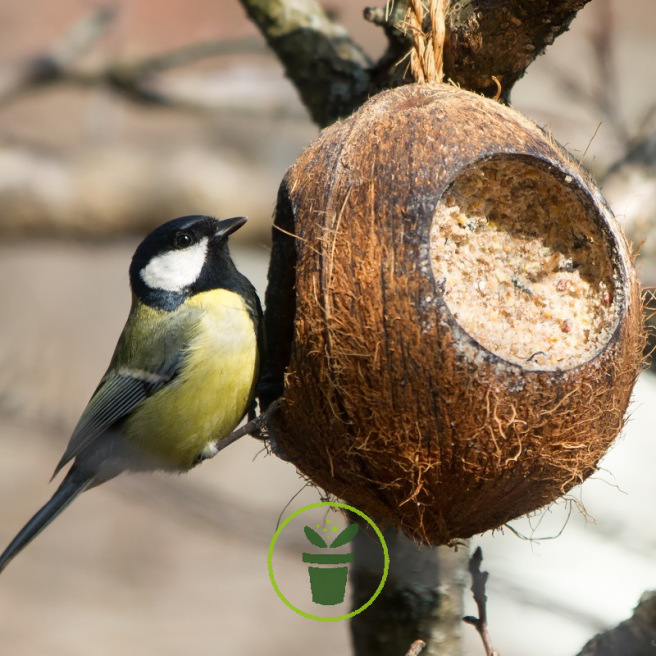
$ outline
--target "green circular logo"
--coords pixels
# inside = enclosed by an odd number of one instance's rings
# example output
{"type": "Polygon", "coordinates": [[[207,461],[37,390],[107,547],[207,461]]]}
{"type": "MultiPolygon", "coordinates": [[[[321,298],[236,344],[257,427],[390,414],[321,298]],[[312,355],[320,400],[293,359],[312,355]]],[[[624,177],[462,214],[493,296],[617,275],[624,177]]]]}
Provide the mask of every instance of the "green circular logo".
{"type": "MultiPolygon", "coordinates": [[[[291,610],[304,617],[323,622],[334,622],[351,618],[368,608],[379,595],[387,579],[389,568],[389,552],[383,534],[374,522],[363,512],[347,504],[335,502],[318,502],[303,507],[293,513],[283,521],[276,531],[270,544],[267,561],[270,580],[278,596],[291,610]],[[276,543],[281,533],[290,522],[303,513],[321,507],[332,507],[350,511],[363,518],[374,530],[382,546],[384,557],[384,564],[383,573],[379,585],[370,599],[357,609],[349,613],[334,617],[325,617],[306,612],[294,605],[283,593],[277,583],[274,575],[272,559],[276,543]]],[[[311,554],[303,554],[304,562],[317,562],[311,554]]],[[[312,537],[308,535],[306,529],[306,536],[312,541],[312,537]]],[[[334,554],[333,561],[337,558],[338,554],[334,554]]],[[[343,557],[338,561],[345,562],[343,557]]],[[[310,529],[311,534],[315,532],[310,529]]]]}

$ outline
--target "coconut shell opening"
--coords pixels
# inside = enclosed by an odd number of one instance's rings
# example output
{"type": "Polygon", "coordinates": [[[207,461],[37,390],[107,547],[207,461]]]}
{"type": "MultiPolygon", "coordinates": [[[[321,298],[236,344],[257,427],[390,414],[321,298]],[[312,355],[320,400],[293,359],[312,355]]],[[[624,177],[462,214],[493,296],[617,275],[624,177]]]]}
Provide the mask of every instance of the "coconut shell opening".
{"type": "Polygon", "coordinates": [[[603,235],[591,219],[592,214],[566,178],[562,180],[549,171],[516,157],[505,157],[473,165],[459,175],[440,198],[433,219],[430,241],[433,270],[437,280],[442,285],[445,302],[462,328],[481,345],[504,360],[518,364],[527,369],[569,369],[589,360],[606,345],[617,327],[619,313],[612,256],[603,235]]]}

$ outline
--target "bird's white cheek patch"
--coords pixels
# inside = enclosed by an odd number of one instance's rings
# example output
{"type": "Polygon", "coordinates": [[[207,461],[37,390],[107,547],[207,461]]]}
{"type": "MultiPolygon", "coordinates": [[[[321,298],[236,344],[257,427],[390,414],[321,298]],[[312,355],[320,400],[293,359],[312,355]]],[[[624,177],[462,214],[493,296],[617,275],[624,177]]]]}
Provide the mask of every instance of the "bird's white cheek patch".
{"type": "Polygon", "coordinates": [[[156,289],[173,292],[180,292],[194,283],[201,273],[206,257],[208,242],[207,238],[203,238],[200,242],[182,250],[170,251],[156,256],[141,270],[140,275],[145,284],[152,289],[156,289]]]}

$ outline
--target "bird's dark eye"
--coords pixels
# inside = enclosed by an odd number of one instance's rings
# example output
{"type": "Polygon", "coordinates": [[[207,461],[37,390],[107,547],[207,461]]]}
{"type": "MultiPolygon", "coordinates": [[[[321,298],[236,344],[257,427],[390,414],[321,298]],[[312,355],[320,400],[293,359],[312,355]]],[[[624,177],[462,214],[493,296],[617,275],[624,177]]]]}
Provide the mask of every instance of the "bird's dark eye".
{"type": "Polygon", "coordinates": [[[184,232],[176,235],[174,240],[174,244],[177,249],[183,249],[189,247],[193,242],[193,237],[188,233],[184,232]]]}

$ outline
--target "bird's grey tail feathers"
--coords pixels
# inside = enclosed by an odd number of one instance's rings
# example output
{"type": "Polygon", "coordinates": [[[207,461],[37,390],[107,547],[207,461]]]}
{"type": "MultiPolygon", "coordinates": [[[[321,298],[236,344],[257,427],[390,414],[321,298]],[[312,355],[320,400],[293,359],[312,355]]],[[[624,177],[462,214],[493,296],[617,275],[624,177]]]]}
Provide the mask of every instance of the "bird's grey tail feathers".
{"type": "Polygon", "coordinates": [[[9,562],[21,551],[69,505],[77,496],[93,484],[95,476],[90,473],[83,473],[74,465],[68,473],[50,500],[32,517],[11,542],[0,556],[0,572],[2,572],[9,562]]]}

